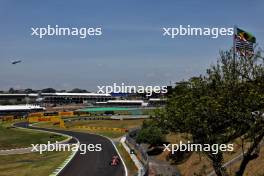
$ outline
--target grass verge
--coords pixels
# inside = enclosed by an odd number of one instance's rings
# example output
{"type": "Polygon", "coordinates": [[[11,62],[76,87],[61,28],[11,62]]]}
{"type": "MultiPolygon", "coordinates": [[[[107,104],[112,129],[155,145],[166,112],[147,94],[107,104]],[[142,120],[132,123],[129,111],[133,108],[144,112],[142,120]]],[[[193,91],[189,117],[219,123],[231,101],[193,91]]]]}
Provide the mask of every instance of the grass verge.
{"type": "Polygon", "coordinates": [[[33,131],[11,127],[11,123],[0,123],[0,150],[11,149],[15,148],[30,147],[32,143],[33,144],[37,144],[46,143],[48,141],[52,142],[59,141],[66,139],[66,137],[59,135],[49,133],[33,131]]]}
{"type": "Polygon", "coordinates": [[[0,156],[0,175],[3,176],[12,176],[16,175],[23,176],[32,176],[30,175],[46,176],[50,175],[55,169],[61,165],[63,161],[67,159],[67,158],[70,154],[71,153],[67,151],[65,152],[46,152],[42,154],[37,153],[33,153],[16,155],[12,155],[0,156]]]}
{"type": "Polygon", "coordinates": [[[138,171],[137,168],[134,163],[125,149],[122,145],[123,144],[120,143],[116,144],[116,146],[119,152],[125,163],[128,170],[128,174],[129,176],[133,176],[137,175],[138,171]]]}

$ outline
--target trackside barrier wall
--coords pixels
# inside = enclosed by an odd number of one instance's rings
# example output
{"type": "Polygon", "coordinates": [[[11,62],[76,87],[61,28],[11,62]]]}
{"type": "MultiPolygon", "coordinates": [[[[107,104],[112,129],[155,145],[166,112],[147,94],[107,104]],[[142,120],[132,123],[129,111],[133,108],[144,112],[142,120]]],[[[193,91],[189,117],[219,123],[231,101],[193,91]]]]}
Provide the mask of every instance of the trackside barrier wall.
{"type": "Polygon", "coordinates": [[[48,116],[46,117],[28,117],[28,121],[29,123],[40,122],[52,122],[57,123],[55,122],[60,122],[61,118],[58,116],[48,116]]]}
{"type": "Polygon", "coordinates": [[[4,117],[0,117],[1,120],[2,118],[2,121],[6,121],[11,122],[14,120],[14,116],[2,116],[4,117]]]}
{"type": "Polygon", "coordinates": [[[145,150],[138,144],[136,143],[135,139],[131,138],[134,136],[135,136],[140,129],[134,129],[130,131],[126,136],[126,140],[125,142],[130,148],[135,150],[136,152],[136,154],[138,158],[141,162],[143,166],[143,170],[142,172],[144,176],[147,176],[148,175],[149,165],[149,157],[145,150]]]}

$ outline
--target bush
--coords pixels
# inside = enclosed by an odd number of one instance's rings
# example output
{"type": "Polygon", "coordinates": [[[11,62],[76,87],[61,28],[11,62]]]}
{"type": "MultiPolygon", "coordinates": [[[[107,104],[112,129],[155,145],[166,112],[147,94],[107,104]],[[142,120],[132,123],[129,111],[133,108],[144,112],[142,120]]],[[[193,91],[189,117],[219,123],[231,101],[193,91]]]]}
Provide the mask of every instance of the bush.
{"type": "Polygon", "coordinates": [[[136,141],[138,143],[147,143],[153,145],[161,143],[163,139],[163,135],[161,129],[155,126],[147,126],[149,127],[142,128],[139,132],[137,136],[136,141]]]}

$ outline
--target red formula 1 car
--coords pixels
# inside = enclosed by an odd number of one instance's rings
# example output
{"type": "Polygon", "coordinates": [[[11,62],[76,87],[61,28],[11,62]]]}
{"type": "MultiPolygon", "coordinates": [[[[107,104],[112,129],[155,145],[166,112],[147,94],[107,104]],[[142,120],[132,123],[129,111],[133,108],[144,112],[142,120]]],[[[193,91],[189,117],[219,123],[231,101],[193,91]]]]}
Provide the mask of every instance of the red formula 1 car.
{"type": "Polygon", "coordinates": [[[116,155],[114,155],[111,160],[110,163],[111,166],[115,166],[119,165],[120,161],[119,157],[116,155]]]}

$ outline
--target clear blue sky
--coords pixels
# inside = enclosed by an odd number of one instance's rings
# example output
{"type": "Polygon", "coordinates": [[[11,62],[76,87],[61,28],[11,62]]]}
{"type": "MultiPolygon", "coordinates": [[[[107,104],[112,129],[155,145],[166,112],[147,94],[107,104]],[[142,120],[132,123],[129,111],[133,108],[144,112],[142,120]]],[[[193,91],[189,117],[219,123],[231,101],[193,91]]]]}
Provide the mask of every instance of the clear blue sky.
{"type": "Polygon", "coordinates": [[[0,89],[19,88],[41,88],[52,87],[60,89],[70,89],[76,87],[92,90],[97,90],[97,85],[110,85],[114,82],[120,83],[124,82],[129,85],[167,85],[171,81],[179,81],[196,75],[203,74],[208,67],[216,61],[219,51],[229,49],[232,45],[232,37],[221,37],[214,39],[207,37],[181,37],[173,40],[162,36],[162,27],[185,25],[190,25],[194,27],[232,27],[236,25],[254,34],[260,46],[264,47],[264,23],[263,16],[264,0],[258,0],[251,1],[245,0],[221,0],[216,1],[210,0],[192,0],[180,1],[170,0],[164,1],[144,0],[136,0],[130,1],[126,0],[104,1],[98,0],[94,1],[86,0],[81,1],[51,0],[40,1],[30,0],[0,0],[0,89]],[[81,39],[66,37],[53,37],[42,39],[32,37],[30,27],[41,26],[56,25],[64,27],[94,27],[99,26],[103,28],[103,36],[92,39],[81,39]],[[21,64],[13,65],[9,62],[20,59],[24,60],[21,64]]]}

